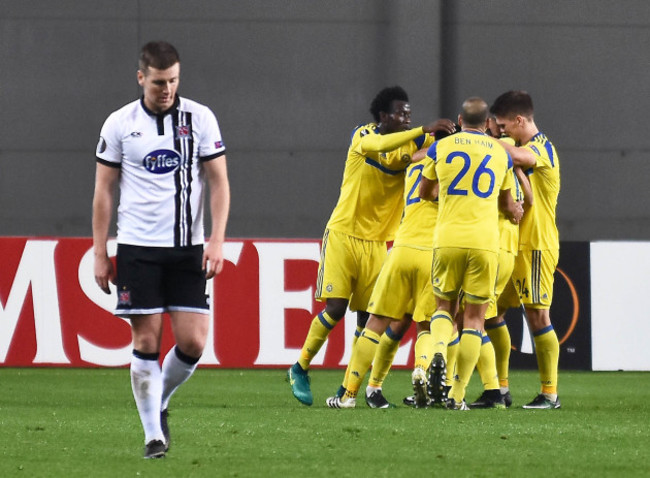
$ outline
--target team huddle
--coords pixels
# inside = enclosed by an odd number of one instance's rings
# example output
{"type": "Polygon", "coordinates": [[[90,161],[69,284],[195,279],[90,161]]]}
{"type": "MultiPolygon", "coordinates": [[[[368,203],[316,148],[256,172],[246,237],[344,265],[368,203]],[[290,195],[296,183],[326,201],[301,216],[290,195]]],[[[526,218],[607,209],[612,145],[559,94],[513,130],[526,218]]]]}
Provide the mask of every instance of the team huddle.
{"type": "Polygon", "coordinates": [[[370,107],[375,122],[355,128],[348,153],[339,200],[328,222],[323,239],[315,297],[326,305],[312,322],[297,362],[286,372],[293,394],[303,404],[312,405],[309,365],[347,309],[357,311],[357,326],[351,357],[339,390],[325,401],[330,408],[354,408],[360,387],[370,369],[364,401],[372,408],[392,407],[381,391],[402,337],[415,321],[417,333],[412,381],[413,393],[403,402],[418,408],[438,406],[456,410],[476,408],[505,408],[512,405],[508,376],[511,342],[504,316],[509,308],[523,306],[535,346],[541,385],[540,392],[524,409],[553,409],[561,407],[557,394],[559,341],[548,316],[553,294],[553,275],[559,258],[559,239],[554,217],[560,185],[558,156],[551,142],[538,130],[534,120],[532,98],[524,91],[510,91],[498,97],[490,108],[482,98],[470,97],[463,103],[457,124],[444,118],[422,127],[411,128],[409,97],[401,87],[382,89],[370,107]],[[485,391],[475,402],[468,404],[464,395],[473,370],[478,369],[485,391]],[[387,242],[393,240],[393,247],[387,254],[387,242]]]}

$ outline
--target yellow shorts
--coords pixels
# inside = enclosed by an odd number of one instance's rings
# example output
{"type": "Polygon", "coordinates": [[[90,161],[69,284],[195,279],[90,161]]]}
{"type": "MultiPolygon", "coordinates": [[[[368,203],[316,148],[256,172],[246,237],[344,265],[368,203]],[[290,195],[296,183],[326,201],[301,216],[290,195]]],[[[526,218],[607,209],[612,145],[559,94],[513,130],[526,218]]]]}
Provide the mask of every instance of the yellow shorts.
{"type": "Polygon", "coordinates": [[[491,297],[485,318],[490,319],[496,317],[498,314],[497,305],[499,298],[511,281],[516,257],[513,253],[500,249],[498,257],[498,267],[495,291],[495,296],[491,297]]]}
{"type": "Polygon", "coordinates": [[[406,313],[412,314],[415,321],[428,320],[423,311],[431,307],[431,302],[435,303],[431,284],[430,273],[433,254],[433,250],[422,250],[405,246],[397,246],[392,248],[382,268],[373,290],[367,311],[373,314],[394,319],[401,320],[406,313]],[[430,295],[429,304],[420,304],[428,299],[426,294],[430,295]]]}
{"type": "Polygon", "coordinates": [[[464,301],[474,304],[484,304],[494,295],[498,264],[498,256],[497,252],[475,249],[445,247],[435,249],[432,270],[432,283],[435,295],[445,300],[451,301],[456,300],[461,289],[464,293],[464,301]]]}
{"type": "Polygon", "coordinates": [[[327,229],[324,234],[321,251],[321,256],[315,293],[315,298],[321,302],[329,298],[343,298],[349,300],[349,309],[355,311],[366,311],[374,285],[386,257],[387,247],[385,242],[363,240],[340,232],[327,229]]]}
{"type": "Polygon", "coordinates": [[[497,314],[502,313],[511,308],[518,308],[521,306],[521,302],[520,298],[513,281],[512,278],[507,282],[505,289],[502,292],[497,299],[497,314]]]}
{"type": "Polygon", "coordinates": [[[513,280],[522,303],[527,307],[538,309],[547,309],[551,306],[553,295],[553,291],[554,273],[556,269],[559,257],[559,251],[555,250],[528,250],[524,249],[519,251],[515,264],[513,275],[513,280]]]}

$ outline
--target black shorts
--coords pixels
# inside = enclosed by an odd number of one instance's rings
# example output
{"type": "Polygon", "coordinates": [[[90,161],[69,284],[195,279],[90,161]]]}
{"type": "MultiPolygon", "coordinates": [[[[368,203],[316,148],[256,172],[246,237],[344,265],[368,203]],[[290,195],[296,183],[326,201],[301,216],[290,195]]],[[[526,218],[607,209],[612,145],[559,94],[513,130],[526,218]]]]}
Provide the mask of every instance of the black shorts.
{"type": "Polygon", "coordinates": [[[179,248],[151,247],[118,244],[117,253],[117,304],[115,315],[126,316],[178,311],[209,313],[209,301],[206,292],[206,280],[202,265],[203,245],[179,248]]]}

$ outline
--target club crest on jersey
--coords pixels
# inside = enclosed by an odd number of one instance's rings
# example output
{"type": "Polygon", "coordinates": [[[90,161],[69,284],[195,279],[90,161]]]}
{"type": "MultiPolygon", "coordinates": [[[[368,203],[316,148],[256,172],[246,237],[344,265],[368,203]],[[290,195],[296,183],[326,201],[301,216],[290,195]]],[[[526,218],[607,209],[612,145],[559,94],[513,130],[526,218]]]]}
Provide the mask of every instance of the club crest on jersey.
{"type": "Polygon", "coordinates": [[[131,298],[130,291],[128,290],[121,290],[119,291],[118,292],[118,305],[123,306],[130,306],[131,304],[131,298]]]}
{"type": "Polygon", "coordinates": [[[164,174],[174,170],[180,165],[180,157],[178,153],[171,150],[162,149],[153,151],[146,156],[143,160],[143,166],[149,171],[155,174],[164,174]]]}
{"type": "Polygon", "coordinates": [[[177,125],[179,126],[175,126],[175,139],[187,139],[191,138],[192,134],[192,130],[190,125],[177,125]]]}

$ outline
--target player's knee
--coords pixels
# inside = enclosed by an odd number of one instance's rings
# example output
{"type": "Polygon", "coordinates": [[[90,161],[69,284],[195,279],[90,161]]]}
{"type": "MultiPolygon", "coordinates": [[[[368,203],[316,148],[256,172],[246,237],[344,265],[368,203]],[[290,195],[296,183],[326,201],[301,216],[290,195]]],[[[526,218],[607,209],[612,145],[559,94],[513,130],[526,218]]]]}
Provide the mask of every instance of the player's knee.
{"type": "Polygon", "coordinates": [[[340,299],[328,299],[326,303],[325,311],[333,320],[338,321],[344,317],[347,310],[347,301],[340,299]]]}
{"type": "Polygon", "coordinates": [[[357,311],[357,326],[363,328],[365,327],[368,321],[370,315],[368,312],[362,311],[357,311]]]}
{"type": "Polygon", "coordinates": [[[205,347],[205,340],[199,337],[192,337],[182,341],[177,344],[178,349],[186,356],[195,358],[201,356],[205,347]]]}

